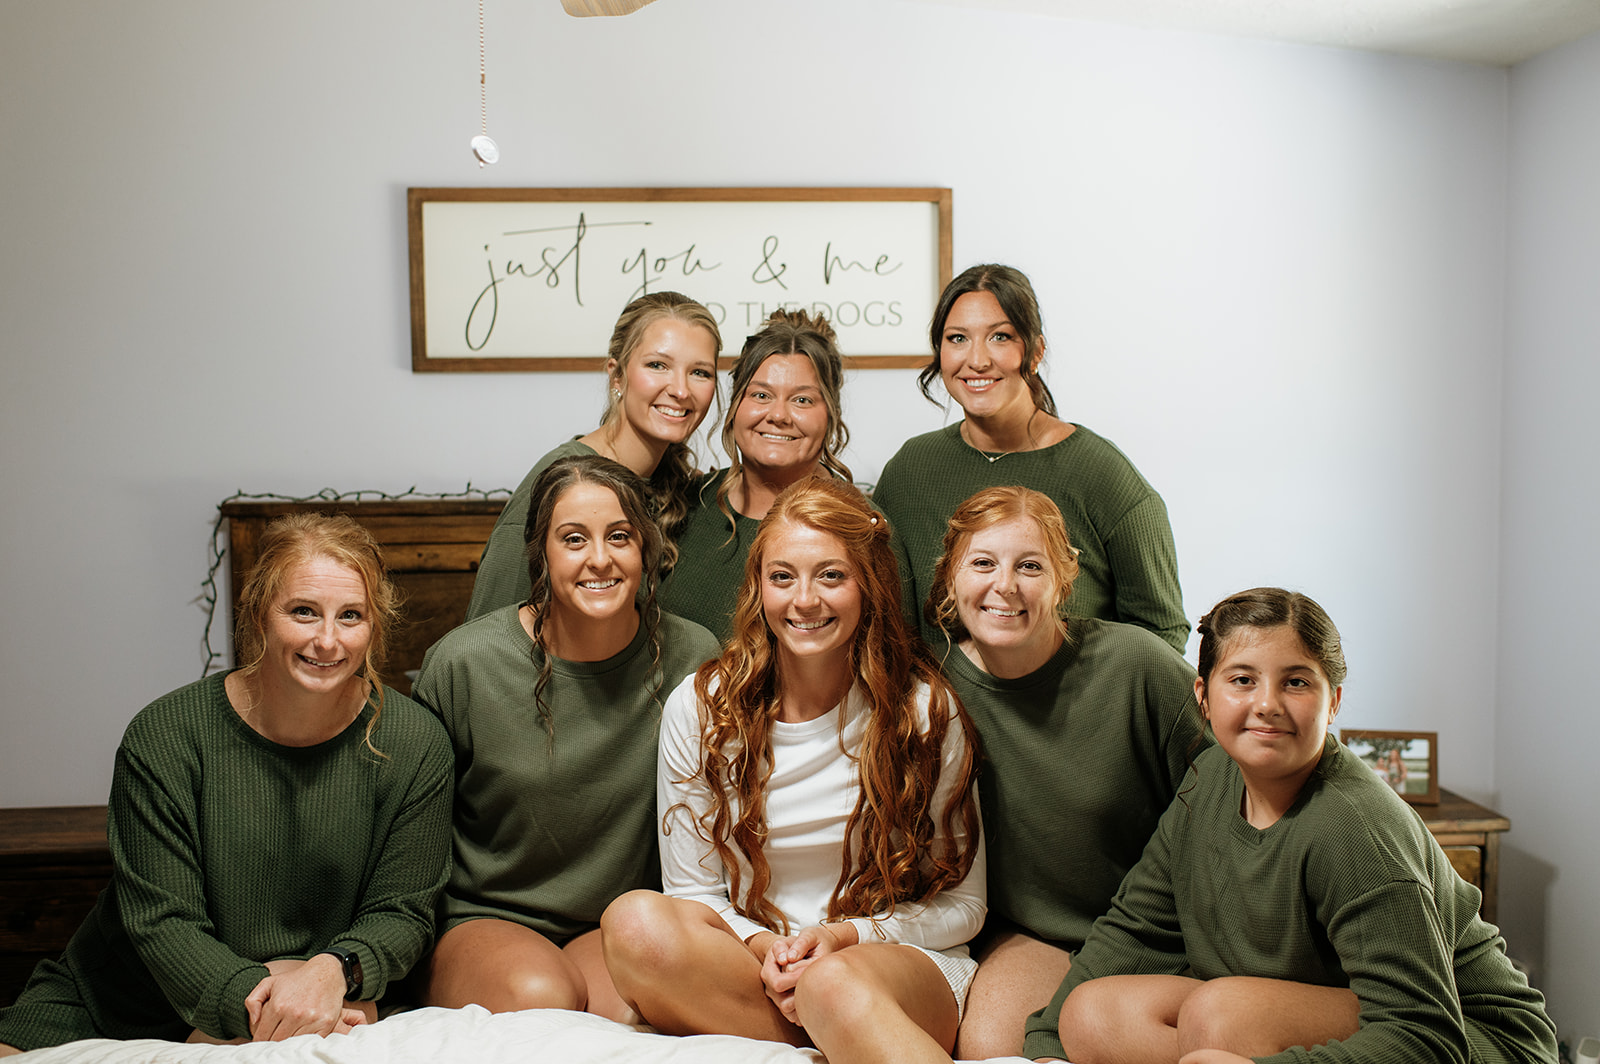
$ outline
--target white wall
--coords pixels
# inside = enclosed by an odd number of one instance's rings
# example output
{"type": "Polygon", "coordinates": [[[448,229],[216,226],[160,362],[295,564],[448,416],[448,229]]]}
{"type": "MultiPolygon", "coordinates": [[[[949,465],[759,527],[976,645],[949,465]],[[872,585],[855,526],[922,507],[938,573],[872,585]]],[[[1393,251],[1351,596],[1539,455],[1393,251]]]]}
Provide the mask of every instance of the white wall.
{"type": "MultiPolygon", "coordinates": [[[[414,0],[292,0],[256,7],[163,0],[12,0],[0,12],[0,640],[0,806],[102,802],[119,730],[145,701],[199,675],[199,591],[216,501],[234,492],[510,486],[554,440],[591,427],[602,400],[599,375],[413,375],[410,371],[403,202],[406,185],[944,185],[954,188],[956,267],[994,258],[1028,270],[1043,296],[1062,411],[1117,441],[1168,499],[1191,618],[1227,591],[1285,582],[1320,598],[1343,628],[1351,666],[1345,725],[1440,730],[1445,784],[1479,798],[1494,798],[1500,418],[1508,77],[1495,69],[881,0],[665,0],[623,20],[569,20],[552,0],[489,4],[491,122],[505,161],[480,172],[465,145],[479,125],[473,5],[414,0]]],[[[940,423],[903,370],[858,373],[847,398],[857,475],[871,480],[902,438],[940,423]]]]}
{"type": "Polygon", "coordinates": [[[1593,399],[1600,386],[1600,186],[1600,35],[1593,35],[1516,67],[1511,78],[1512,136],[1510,276],[1504,398],[1504,478],[1501,647],[1496,726],[1496,777],[1505,810],[1515,821],[1504,855],[1504,930],[1513,941],[1541,944],[1541,981],[1569,1039],[1600,1033],[1600,918],[1600,852],[1594,818],[1600,726],[1587,685],[1600,639],[1600,569],[1595,560],[1600,534],[1600,470],[1596,469],[1593,399]]]}

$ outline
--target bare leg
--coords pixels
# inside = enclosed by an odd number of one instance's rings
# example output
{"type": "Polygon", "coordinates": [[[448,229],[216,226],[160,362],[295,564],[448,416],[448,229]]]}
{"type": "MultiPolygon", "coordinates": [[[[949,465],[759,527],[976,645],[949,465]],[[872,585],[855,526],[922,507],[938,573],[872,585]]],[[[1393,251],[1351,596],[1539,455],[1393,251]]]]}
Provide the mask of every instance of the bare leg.
{"type": "Polygon", "coordinates": [[[568,942],[562,949],[567,958],[581,973],[587,990],[587,1011],[621,1023],[634,1024],[641,1022],[639,1015],[622,1000],[613,983],[603,957],[601,933],[598,928],[568,942]]]}
{"type": "Polygon", "coordinates": [[[957,1005],[949,985],[936,963],[920,951],[901,945],[868,943],[850,947],[820,958],[801,974],[795,996],[796,1012],[807,1033],[832,1064],[904,1064],[921,1061],[930,1064],[948,1064],[957,1031],[957,1005]]]}
{"type": "Polygon", "coordinates": [[[980,965],[968,995],[954,1054],[962,1060],[977,1060],[1022,1054],[1024,1027],[1027,1016],[1047,1006],[1070,968],[1070,953],[1021,931],[1003,931],[996,935],[976,957],[980,965]]]}
{"type": "Polygon", "coordinates": [[[601,936],[604,958],[621,1001],[656,1028],[670,1034],[725,1033],[801,1046],[810,1044],[804,1031],[787,1021],[766,994],[757,959],[720,916],[702,903],[669,898],[652,891],[631,891],[610,904],[601,920],[601,936]]]}
{"type": "Polygon", "coordinates": [[[1304,1048],[1350,1037],[1358,1030],[1359,1001],[1351,990],[1264,978],[1232,977],[1206,981],[1183,1004],[1178,1017],[1177,1032],[1180,1054],[1200,1049],[1220,1049],[1247,1057],[1271,1056],[1295,1045],[1304,1048]]]}
{"type": "Polygon", "coordinates": [[[475,1003],[495,1013],[535,1008],[555,1008],[582,1011],[587,1005],[587,988],[582,971],[562,950],[538,932],[507,920],[478,919],[454,926],[441,937],[422,972],[421,999],[426,1005],[456,1008],[475,1003]]]}
{"type": "Polygon", "coordinates": [[[5,1043],[0,1043],[0,1057],[10,1056],[19,1054],[24,1051],[5,1043]]]}
{"type": "Polygon", "coordinates": [[[1059,1031],[1067,1059],[1077,1064],[1176,1064],[1180,1056],[1178,1030],[1179,1019],[1186,1001],[1206,984],[1198,980],[1176,976],[1110,976],[1087,981],[1074,988],[1061,1009],[1059,1031]]]}

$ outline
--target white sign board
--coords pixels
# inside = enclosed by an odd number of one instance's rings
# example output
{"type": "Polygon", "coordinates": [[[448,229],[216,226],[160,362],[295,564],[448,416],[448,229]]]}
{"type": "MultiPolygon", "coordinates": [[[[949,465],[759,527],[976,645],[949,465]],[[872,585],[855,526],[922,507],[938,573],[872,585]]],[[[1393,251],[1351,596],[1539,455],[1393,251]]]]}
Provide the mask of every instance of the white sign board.
{"type": "Polygon", "coordinates": [[[856,366],[921,365],[928,357],[927,329],[937,297],[950,275],[950,194],[948,189],[410,189],[409,198],[414,367],[415,371],[585,369],[600,366],[617,316],[626,304],[646,292],[677,290],[705,304],[719,323],[728,356],[778,307],[803,308],[826,315],[838,334],[840,351],[856,366]]]}

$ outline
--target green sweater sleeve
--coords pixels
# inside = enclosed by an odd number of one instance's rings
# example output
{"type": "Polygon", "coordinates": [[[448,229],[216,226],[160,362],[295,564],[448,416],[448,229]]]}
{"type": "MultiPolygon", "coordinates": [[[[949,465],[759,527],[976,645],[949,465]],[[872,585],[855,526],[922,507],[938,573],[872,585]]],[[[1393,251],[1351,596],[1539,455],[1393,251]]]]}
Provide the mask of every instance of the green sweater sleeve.
{"type": "MultiPolygon", "coordinates": [[[[359,1000],[375,1000],[383,995],[391,982],[404,976],[433,943],[437,901],[449,877],[452,802],[454,790],[453,759],[448,738],[438,721],[419,707],[407,707],[416,710],[415,729],[424,752],[413,768],[391,760],[384,766],[398,775],[403,768],[409,769],[404,778],[395,780],[394,812],[382,837],[371,841],[378,851],[369,857],[371,870],[350,928],[327,945],[338,945],[356,952],[362,964],[363,980],[359,1000]]],[[[389,741],[380,734],[380,745],[389,741]]]]}
{"type": "Polygon", "coordinates": [[[264,965],[240,956],[219,940],[206,903],[198,817],[192,791],[175,786],[126,741],[117,753],[108,818],[108,835],[123,924],[140,957],[175,1010],[185,1022],[215,1037],[229,1039],[250,1034],[244,999],[268,973],[264,965]]]}
{"type": "Polygon", "coordinates": [[[1186,648],[1190,627],[1182,608],[1175,543],[1164,501],[1151,490],[1108,531],[1103,539],[1104,550],[1115,581],[1115,618],[1149,629],[1182,654],[1186,648]]]}

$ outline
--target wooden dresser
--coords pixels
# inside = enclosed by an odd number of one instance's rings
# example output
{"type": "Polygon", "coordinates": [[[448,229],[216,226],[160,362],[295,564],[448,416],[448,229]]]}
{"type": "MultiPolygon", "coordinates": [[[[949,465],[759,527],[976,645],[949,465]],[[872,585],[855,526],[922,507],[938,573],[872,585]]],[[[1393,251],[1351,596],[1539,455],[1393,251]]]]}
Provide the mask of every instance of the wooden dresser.
{"type": "Polygon", "coordinates": [[[92,907],[99,892],[111,878],[111,862],[106,839],[106,806],[0,809],[0,1006],[12,1002],[39,959],[57,956],[92,907]]]}
{"type": "Polygon", "coordinates": [[[232,605],[236,610],[245,575],[258,557],[260,539],[270,521],[285,514],[310,512],[348,514],[369,529],[380,544],[393,581],[403,593],[405,624],[391,641],[385,682],[407,695],[411,685],[405,671],[418,669],[427,647],[463,620],[480,558],[505,499],[467,499],[287,503],[239,500],[222,504],[221,511],[229,520],[232,605]]]}
{"type": "Polygon", "coordinates": [[[1461,877],[1479,888],[1483,895],[1481,913],[1488,922],[1497,923],[1500,836],[1511,828],[1511,821],[1502,815],[1441,787],[1438,806],[1414,806],[1461,877]]]}
{"type": "MultiPolygon", "coordinates": [[[[39,958],[57,955],[92,906],[96,895],[110,878],[110,861],[105,840],[105,806],[0,810],[0,1006],[11,1002],[39,958]]],[[[1510,828],[1510,819],[1443,789],[1438,807],[1416,807],[1461,875],[1484,891],[1483,916],[1493,923],[1497,912],[1499,836],[1510,828]]]]}

